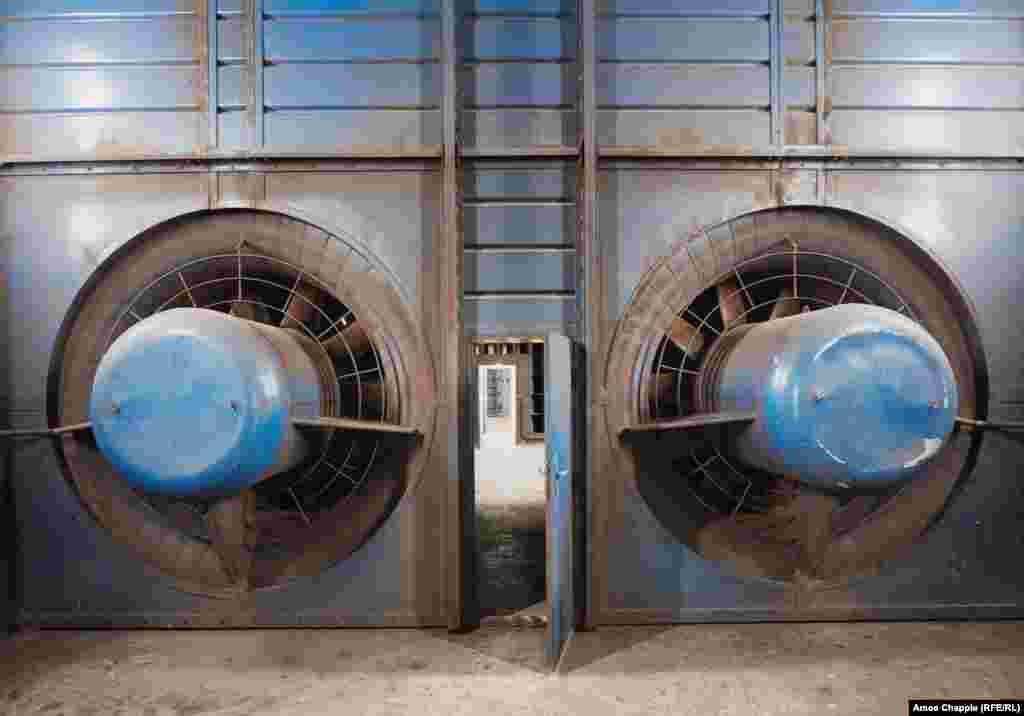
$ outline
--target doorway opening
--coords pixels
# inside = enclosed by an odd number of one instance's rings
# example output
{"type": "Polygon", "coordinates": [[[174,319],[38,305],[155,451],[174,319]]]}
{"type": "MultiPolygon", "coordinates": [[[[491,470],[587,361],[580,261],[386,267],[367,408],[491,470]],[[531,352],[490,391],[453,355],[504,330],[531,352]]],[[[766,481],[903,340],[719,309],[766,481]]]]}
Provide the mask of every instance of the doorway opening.
{"type": "Polygon", "coordinates": [[[475,495],[479,559],[477,594],[481,618],[484,622],[513,620],[541,626],[546,620],[546,512],[547,508],[544,431],[544,341],[539,339],[504,339],[475,344],[473,352],[476,366],[475,495]]]}

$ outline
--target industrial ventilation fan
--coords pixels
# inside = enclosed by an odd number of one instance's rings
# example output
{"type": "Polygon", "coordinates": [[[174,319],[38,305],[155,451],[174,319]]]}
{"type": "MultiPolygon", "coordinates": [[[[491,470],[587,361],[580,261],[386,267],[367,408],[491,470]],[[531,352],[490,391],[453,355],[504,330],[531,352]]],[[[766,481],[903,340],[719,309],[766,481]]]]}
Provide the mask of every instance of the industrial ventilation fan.
{"type": "Polygon", "coordinates": [[[215,596],[237,594],[319,572],[356,550],[393,509],[422,457],[422,436],[431,430],[430,378],[423,375],[422,347],[394,288],[363,257],[313,226],[280,215],[242,210],[200,214],[168,222],[135,239],[104,263],[81,292],[65,322],[51,373],[50,398],[51,424],[69,426],[59,441],[65,471],[83,503],[107,530],[190,591],[215,596]],[[421,393],[410,399],[413,382],[421,393]]]}
{"type": "Polygon", "coordinates": [[[967,426],[985,413],[985,364],[969,306],[957,286],[932,257],[904,237],[876,223],[836,210],[794,208],[755,213],[698,233],[677,245],[675,254],[650,270],[637,288],[612,341],[608,372],[607,427],[624,475],[635,475],[637,489],[663,526],[705,558],[728,563],[739,574],[822,588],[870,573],[911,546],[937,517],[971,468],[981,435],[967,426]]]}

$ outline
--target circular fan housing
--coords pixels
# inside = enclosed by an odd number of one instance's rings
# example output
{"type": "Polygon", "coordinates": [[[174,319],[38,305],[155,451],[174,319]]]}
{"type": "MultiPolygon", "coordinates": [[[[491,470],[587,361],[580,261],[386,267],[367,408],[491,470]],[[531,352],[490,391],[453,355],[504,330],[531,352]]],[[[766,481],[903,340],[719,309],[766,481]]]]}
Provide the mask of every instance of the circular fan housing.
{"type": "Polygon", "coordinates": [[[80,291],[61,328],[50,373],[50,420],[54,425],[93,421],[94,430],[67,434],[57,445],[66,475],[87,511],[118,541],[169,576],[185,591],[227,598],[319,574],[356,551],[391,516],[403,494],[423,475],[434,439],[435,381],[424,337],[393,276],[346,241],[299,220],[266,211],[222,210],[186,215],[151,228],[112,253],[80,291]]]}
{"type": "MultiPolygon", "coordinates": [[[[900,554],[936,520],[976,461],[982,435],[952,430],[956,415],[972,419],[986,414],[987,383],[984,353],[974,314],[956,282],[926,250],[886,226],[849,212],[815,206],[757,211],[693,233],[647,272],[635,289],[610,341],[604,389],[609,458],[618,463],[606,489],[638,494],[664,528],[708,560],[728,562],[739,573],[828,589],[871,571],[900,554]]],[[[611,535],[630,527],[622,522],[608,526],[611,535]]]]}

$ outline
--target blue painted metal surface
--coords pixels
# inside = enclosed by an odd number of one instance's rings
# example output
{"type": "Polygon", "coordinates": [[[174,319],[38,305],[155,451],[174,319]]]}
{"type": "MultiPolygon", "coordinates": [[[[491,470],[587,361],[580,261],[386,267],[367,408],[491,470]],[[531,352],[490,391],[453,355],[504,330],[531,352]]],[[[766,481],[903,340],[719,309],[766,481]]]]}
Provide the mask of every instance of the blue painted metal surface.
{"type": "Polygon", "coordinates": [[[574,575],[577,567],[574,563],[573,462],[573,417],[572,344],[569,338],[561,334],[551,333],[546,336],[544,357],[545,387],[545,440],[547,475],[547,598],[549,613],[546,644],[546,654],[551,664],[556,664],[566,643],[575,629],[574,575]]]}
{"type": "Polygon", "coordinates": [[[481,164],[465,169],[464,178],[463,232],[466,249],[464,268],[464,289],[468,298],[465,317],[466,329],[471,335],[502,336],[539,336],[549,331],[570,332],[575,318],[574,306],[575,270],[574,234],[576,229],[575,192],[576,172],[574,167],[560,163],[545,162],[527,168],[506,164],[481,164]]]}
{"type": "Polygon", "coordinates": [[[878,306],[842,305],[738,329],[743,334],[724,357],[714,391],[720,410],[752,409],[758,413],[757,420],[738,437],[735,446],[739,454],[752,465],[808,482],[830,486],[879,485],[912,478],[921,466],[936,455],[951,434],[959,403],[953,370],[942,348],[920,325],[903,315],[878,306]]]}
{"type": "Polygon", "coordinates": [[[204,309],[167,310],[133,326],[115,341],[97,368],[90,404],[90,417],[98,446],[128,483],[142,490],[177,495],[220,495],[234,493],[299,462],[304,456],[302,439],[291,423],[291,417],[317,415],[321,393],[314,365],[297,344],[289,350],[286,332],[204,309]]]}
{"type": "Polygon", "coordinates": [[[732,0],[728,2],[660,2],[624,1],[603,3],[605,12],[598,15],[596,36],[598,113],[596,131],[600,144],[640,146],[764,145],[770,143],[770,98],[778,91],[770,75],[772,59],[768,0],[732,0]]]}
{"type": "Polygon", "coordinates": [[[478,149],[519,149],[542,146],[573,146],[577,140],[576,91],[578,75],[576,68],[577,38],[576,2],[563,0],[484,0],[465,4],[460,30],[462,139],[466,146],[478,149]]]}

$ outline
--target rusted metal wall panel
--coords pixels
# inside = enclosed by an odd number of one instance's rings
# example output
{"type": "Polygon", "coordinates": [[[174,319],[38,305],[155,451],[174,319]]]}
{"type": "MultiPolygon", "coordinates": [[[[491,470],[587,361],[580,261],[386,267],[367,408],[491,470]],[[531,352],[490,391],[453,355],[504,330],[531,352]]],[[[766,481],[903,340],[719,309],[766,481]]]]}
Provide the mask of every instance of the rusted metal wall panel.
{"type": "Polygon", "coordinates": [[[855,149],[869,148],[920,153],[956,153],[972,155],[1019,155],[1024,149],[1024,130],[1018,116],[1024,104],[1024,10],[1015,2],[948,3],[868,2],[849,0],[835,3],[832,24],[832,67],[829,90],[832,96],[830,125],[833,142],[855,149]]]}
{"type": "MultiPolygon", "coordinates": [[[[632,479],[617,479],[615,468],[601,468],[595,478],[598,504],[593,538],[604,589],[594,596],[597,623],[824,617],[900,618],[948,615],[1015,615],[1023,609],[1021,576],[1002,557],[1004,544],[1018,543],[1024,491],[1016,478],[1024,463],[1019,441],[996,435],[984,439],[974,471],[937,525],[901,557],[844,588],[800,596],[778,582],[740,577],[730,566],[702,558],[668,532],[651,511],[632,479]]],[[[975,308],[988,361],[992,419],[1019,420],[1024,416],[1024,373],[1018,357],[1024,330],[1018,315],[1006,309],[1023,288],[1017,246],[1024,235],[1024,213],[1016,199],[1024,188],[1024,174],[1011,169],[887,168],[869,166],[832,168],[818,185],[821,194],[798,190],[799,202],[851,209],[897,228],[932,253],[960,284],[975,308]]],[[[599,177],[599,246],[609,273],[610,290],[605,310],[611,323],[618,319],[645,270],[696,231],[748,211],[780,205],[772,190],[775,175],[770,164],[733,169],[619,164],[606,167],[599,177]]],[[[817,168],[789,168],[800,186],[814,187],[817,168]]]]}
{"type": "Polygon", "coordinates": [[[767,0],[725,3],[672,3],[609,2],[599,4],[596,41],[597,69],[597,140],[603,145],[679,147],[768,145],[769,141],[770,80],[769,76],[770,42],[767,0]]]}
{"type": "Polygon", "coordinates": [[[944,14],[975,13],[981,16],[1017,15],[1021,8],[1017,0],[835,0],[836,11],[853,14],[885,13],[892,14],[906,13],[924,15],[937,12],[944,14]]]}
{"type": "Polygon", "coordinates": [[[207,0],[163,0],[130,4],[109,0],[56,3],[40,8],[13,1],[0,6],[0,87],[5,101],[0,108],[0,155],[22,159],[119,158],[201,154],[245,149],[251,152],[380,151],[382,147],[434,152],[440,144],[440,91],[437,69],[439,30],[436,4],[430,0],[356,6],[348,2],[273,0],[209,2],[210,19],[207,0]]]}
{"type": "Polygon", "coordinates": [[[216,58],[216,104],[215,121],[217,126],[216,147],[221,150],[234,150],[246,146],[249,141],[245,121],[245,113],[251,101],[248,65],[248,52],[245,40],[245,18],[242,14],[241,0],[213,0],[217,7],[214,36],[215,45],[210,48],[210,55],[216,58]]]}
{"type": "Polygon", "coordinates": [[[467,250],[465,272],[465,291],[490,293],[507,292],[549,292],[572,293],[575,276],[575,257],[572,251],[547,252],[540,250],[525,252],[514,250],[485,250],[467,250]]]}
{"type": "Polygon", "coordinates": [[[574,312],[570,307],[575,295],[575,169],[571,165],[547,162],[523,164],[476,162],[464,171],[463,229],[465,252],[466,325],[469,335],[490,335],[539,336],[550,330],[566,332],[573,320],[574,312]]]}
{"type": "MultiPolygon", "coordinates": [[[[429,324],[434,314],[421,315],[424,306],[436,306],[435,253],[440,194],[438,174],[433,168],[362,167],[358,171],[282,172],[211,175],[197,168],[174,167],[117,173],[30,173],[0,176],[0,235],[4,236],[0,267],[6,283],[4,345],[19,347],[7,353],[3,370],[18,380],[9,383],[1,420],[17,428],[46,425],[47,370],[57,332],[78,290],[98,265],[137,233],[164,220],[210,207],[241,206],[285,212],[312,222],[357,246],[367,265],[377,266],[387,274],[413,314],[429,324]]],[[[114,541],[87,515],[62,474],[54,447],[48,440],[15,443],[12,466],[19,544],[20,622],[56,625],[270,625],[343,624],[437,626],[445,624],[439,579],[445,554],[433,547],[442,517],[443,474],[429,466],[417,485],[365,546],[315,579],[297,580],[286,588],[255,593],[243,606],[181,592],[177,583],[144,564],[129,548],[114,541]]]]}
{"type": "Polygon", "coordinates": [[[575,58],[577,45],[575,2],[567,0],[482,0],[462,6],[460,48],[461,140],[464,146],[478,150],[573,145],[577,136],[575,58]]]}
{"type": "Polygon", "coordinates": [[[610,321],[618,321],[641,276],[661,258],[670,254],[673,245],[701,226],[774,204],[771,173],[766,170],[748,170],[718,173],[702,171],[636,170],[623,171],[608,169],[599,174],[598,232],[599,246],[608,275],[607,316],[610,321]]]}
{"type": "Polygon", "coordinates": [[[815,9],[813,0],[786,0],[782,42],[784,94],[784,143],[788,145],[816,144],[816,45],[815,9]]]}
{"type": "MultiPolygon", "coordinates": [[[[14,578],[17,550],[17,538],[14,519],[12,481],[13,475],[11,458],[13,445],[9,443],[0,446],[0,590],[0,639],[8,635],[15,623],[18,604],[16,584],[14,578]]],[[[15,379],[6,360],[1,360],[0,365],[0,419],[5,427],[10,426],[10,398],[15,379]]],[[[11,335],[11,315],[9,310],[0,309],[0,339],[8,346],[11,335]]],[[[9,307],[9,282],[6,272],[0,275],[0,306],[9,307]]]]}
{"type": "Polygon", "coordinates": [[[265,147],[272,151],[307,151],[314,149],[402,147],[406,148],[437,147],[441,144],[439,55],[440,25],[436,4],[430,0],[354,7],[350,2],[267,0],[262,26],[265,67],[261,76],[265,117],[265,147]]]}
{"type": "Polygon", "coordinates": [[[534,336],[538,333],[566,328],[575,328],[576,310],[574,299],[570,296],[535,295],[519,297],[508,296],[500,297],[486,296],[466,296],[463,309],[468,334],[481,337],[499,337],[534,336]]]}
{"type": "Polygon", "coordinates": [[[16,588],[12,576],[16,545],[15,541],[13,507],[10,501],[7,485],[7,467],[5,463],[3,470],[3,479],[0,483],[2,494],[0,498],[0,514],[3,518],[5,527],[2,532],[4,541],[3,545],[0,549],[0,638],[7,636],[12,630],[16,622],[17,600],[15,594],[16,588]]]}
{"type": "Polygon", "coordinates": [[[477,246],[532,246],[557,247],[566,245],[566,237],[570,236],[575,223],[575,208],[570,201],[555,200],[549,203],[524,201],[518,202],[479,202],[467,203],[464,210],[464,223],[466,235],[472,237],[477,246]]]}
{"type": "Polygon", "coordinates": [[[897,171],[882,173],[856,171],[834,171],[831,178],[833,202],[874,215],[888,217],[914,235],[926,240],[958,278],[976,307],[989,368],[993,419],[1024,420],[1024,363],[1020,359],[1024,336],[1024,325],[1015,311],[1011,309],[1021,288],[1020,242],[1024,237],[1024,210],[1019,199],[1024,193],[1024,173],[1000,171],[920,172],[897,171]]]}
{"type": "Polygon", "coordinates": [[[110,0],[85,3],[72,0],[38,3],[10,0],[0,3],[0,129],[0,157],[44,159],[159,153],[195,153],[204,144],[205,98],[205,4],[191,0],[156,0],[144,3],[110,0]]]}

